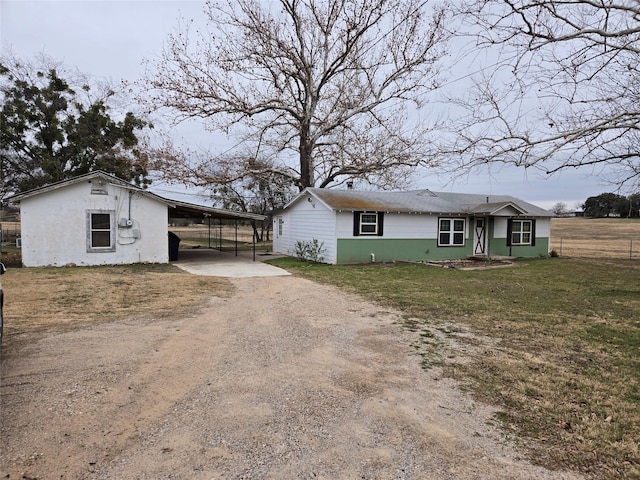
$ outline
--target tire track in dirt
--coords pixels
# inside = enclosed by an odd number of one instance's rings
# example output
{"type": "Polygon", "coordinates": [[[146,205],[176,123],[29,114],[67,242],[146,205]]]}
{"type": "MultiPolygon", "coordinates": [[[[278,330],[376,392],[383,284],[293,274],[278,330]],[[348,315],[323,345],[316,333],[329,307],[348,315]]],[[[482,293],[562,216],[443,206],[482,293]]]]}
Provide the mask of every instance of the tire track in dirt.
{"type": "Polygon", "coordinates": [[[213,324],[200,325],[192,330],[195,324],[190,318],[178,321],[109,323],[41,339],[26,349],[31,362],[22,363],[21,359],[6,358],[2,371],[2,473],[18,479],[24,474],[34,478],[90,478],[95,469],[140,442],[140,434],[169,412],[172,406],[197,385],[215,362],[215,352],[208,348],[205,338],[223,335],[213,324]],[[39,365],[49,365],[45,371],[39,370],[39,365]]]}
{"type": "Polygon", "coordinates": [[[551,472],[527,463],[488,422],[495,410],[467,399],[452,381],[441,378],[437,369],[425,372],[410,347],[414,337],[397,324],[401,316],[332,288],[294,277],[234,279],[235,293],[229,298],[213,298],[196,316],[175,320],[114,322],[54,335],[26,349],[20,357],[5,357],[2,392],[7,401],[2,429],[2,473],[18,479],[24,473],[34,478],[115,479],[269,479],[318,478],[417,479],[576,480],[582,477],[566,472],[551,472]]]}

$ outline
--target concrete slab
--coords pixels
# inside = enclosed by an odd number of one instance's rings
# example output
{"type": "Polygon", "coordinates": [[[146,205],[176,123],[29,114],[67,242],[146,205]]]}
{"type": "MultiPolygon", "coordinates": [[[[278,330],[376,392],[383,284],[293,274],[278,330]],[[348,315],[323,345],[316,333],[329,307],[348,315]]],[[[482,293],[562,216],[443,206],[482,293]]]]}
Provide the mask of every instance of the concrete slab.
{"type": "Polygon", "coordinates": [[[281,276],[291,275],[286,270],[267,264],[262,261],[276,256],[267,255],[256,253],[256,260],[254,261],[252,252],[239,252],[237,256],[233,253],[223,252],[210,249],[192,249],[190,250],[180,250],[177,261],[171,263],[177,267],[196,275],[235,278],[281,276]]]}

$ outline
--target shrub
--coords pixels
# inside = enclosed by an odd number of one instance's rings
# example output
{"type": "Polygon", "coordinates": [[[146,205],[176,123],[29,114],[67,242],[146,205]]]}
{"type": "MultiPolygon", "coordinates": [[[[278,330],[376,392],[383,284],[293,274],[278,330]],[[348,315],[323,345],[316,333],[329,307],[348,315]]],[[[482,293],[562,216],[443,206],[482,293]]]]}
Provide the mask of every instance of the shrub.
{"type": "Polygon", "coordinates": [[[324,247],[324,242],[320,242],[315,238],[310,241],[304,241],[298,240],[295,245],[296,257],[299,259],[304,261],[321,262],[324,260],[323,254],[326,250],[324,247]]]}

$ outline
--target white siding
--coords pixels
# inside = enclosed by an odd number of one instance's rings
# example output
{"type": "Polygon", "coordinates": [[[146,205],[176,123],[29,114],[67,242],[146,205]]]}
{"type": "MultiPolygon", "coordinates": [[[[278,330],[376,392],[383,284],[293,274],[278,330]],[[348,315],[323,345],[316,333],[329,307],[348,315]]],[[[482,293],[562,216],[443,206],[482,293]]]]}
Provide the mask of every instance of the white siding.
{"type": "Polygon", "coordinates": [[[311,241],[316,239],[323,244],[324,252],[323,251],[324,262],[332,264],[336,262],[336,221],[334,212],[315,199],[311,202],[307,200],[312,197],[305,195],[287,209],[283,214],[284,223],[283,227],[286,234],[282,240],[279,253],[295,256],[296,241],[311,241]]]}
{"type": "Polygon", "coordinates": [[[137,192],[129,196],[129,190],[111,184],[107,185],[107,195],[91,194],[91,185],[88,181],[74,184],[27,198],[21,201],[22,245],[22,261],[25,266],[101,265],[112,264],[126,264],[142,262],[168,263],[168,248],[167,205],[137,192]],[[112,211],[116,225],[114,251],[87,252],[87,211],[112,211]],[[118,228],[117,223],[122,218],[129,218],[129,207],[133,223],[130,228],[118,228]]]}
{"type": "MultiPolygon", "coordinates": [[[[388,239],[436,239],[438,228],[438,217],[432,215],[422,214],[384,213],[383,238],[388,239]]],[[[337,212],[337,238],[353,238],[354,214],[350,212],[337,212]]]]}
{"type": "MultiPolygon", "coordinates": [[[[536,237],[543,238],[550,238],[550,223],[551,223],[549,218],[536,218],[535,228],[536,232],[535,233],[536,237]]],[[[504,217],[495,217],[494,224],[493,238],[506,238],[507,234],[508,218],[504,217]]]]}
{"type": "Polygon", "coordinates": [[[551,220],[548,218],[536,218],[536,237],[544,237],[551,238],[551,220]]]}

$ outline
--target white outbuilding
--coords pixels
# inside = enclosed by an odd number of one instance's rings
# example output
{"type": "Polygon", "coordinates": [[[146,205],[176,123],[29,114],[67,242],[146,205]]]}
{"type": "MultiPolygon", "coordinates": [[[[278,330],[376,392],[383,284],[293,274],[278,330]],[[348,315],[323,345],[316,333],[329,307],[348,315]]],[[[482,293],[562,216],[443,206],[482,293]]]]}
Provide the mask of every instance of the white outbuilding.
{"type": "Polygon", "coordinates": [[[25,192],[7,200],[20,204],[21,227],[22,263],[27,267],[76,265],[81,266],[144,263],[169,263],[171,249],[168,223],[170,210],[180,216],[201,217],[205,215],[216,218],[263,220],[264,216],[233,212],[166,199],[102,171],[97,171],[25,192]]]}

